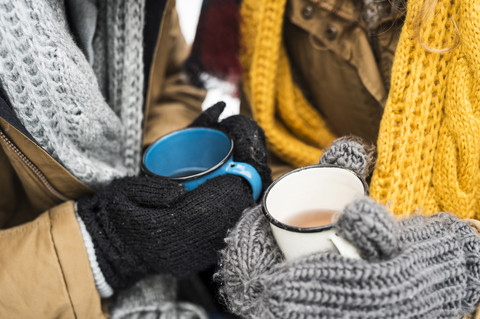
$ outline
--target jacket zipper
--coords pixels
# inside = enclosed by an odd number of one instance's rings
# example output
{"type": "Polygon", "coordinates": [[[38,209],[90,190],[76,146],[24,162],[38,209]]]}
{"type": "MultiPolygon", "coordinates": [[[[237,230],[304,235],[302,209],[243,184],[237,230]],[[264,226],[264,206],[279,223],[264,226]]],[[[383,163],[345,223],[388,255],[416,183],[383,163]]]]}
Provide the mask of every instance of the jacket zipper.
{"type": "Polygon", "coordinates": [[[18,157],[34,174],[50,193],[58,199],[63,201],[67,201],[71,199],[58,192],[51,184],[50,184],[44,174],[26,157],[24,153],[15,146],[3,132],[4,131],[0,130],[0,137],[7,145],[18,157]]]}

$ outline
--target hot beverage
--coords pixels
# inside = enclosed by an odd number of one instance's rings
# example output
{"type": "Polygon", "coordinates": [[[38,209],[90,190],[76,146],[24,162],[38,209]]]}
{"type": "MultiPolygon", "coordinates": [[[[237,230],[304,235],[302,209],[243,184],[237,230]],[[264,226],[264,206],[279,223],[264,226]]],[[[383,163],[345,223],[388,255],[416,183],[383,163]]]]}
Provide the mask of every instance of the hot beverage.
{"type": "Polygon", "coordinates": [[[286,221],[286,224],[297,227],[307,228],[310,227],[318,227],[332,224],[334,216],[338,213],[336,210],[328,209],[313,209],[311,210],[307,210],[294,215],[286,221]]]}
{"type": "Polygon", "coordinates": [[[366,183],[362,178],[350,170],[338,167],[317,165],[311,165],[294,170],[276,179],[266,190],[262,203],[262,209],[269,222],[276,242],[287,260],[291,260],[306,255],[319,252],[335,252],[349,258],[360,258],[355,246],[336,234],[336,230],[332,226],[337,222],[337,218],[347,204],[358,198],[365,196],[368,192],[366,183]]]}
{"type": "Polygon", "coordinates": [[[196,168],[189,167],[185,168],[179,169],[172,173],[169,177],[180,177],[193,176],[206,170],[207,169],[200,168],[196,168]]]}

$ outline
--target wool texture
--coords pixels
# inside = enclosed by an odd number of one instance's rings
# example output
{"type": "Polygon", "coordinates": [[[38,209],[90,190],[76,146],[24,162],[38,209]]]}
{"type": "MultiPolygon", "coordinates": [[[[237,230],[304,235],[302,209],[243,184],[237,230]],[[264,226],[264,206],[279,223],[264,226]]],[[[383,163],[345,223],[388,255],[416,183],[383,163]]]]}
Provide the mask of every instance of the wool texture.
{"type": "Polygon", "coordinates": [[[207,319],[208,315],[204,310],[195,305],[185,302],[176,302],[176,296],[177,284],[175,279],[170,276],[165,276],[153,275],[145,278],[137,282],[129,289],[119,291],[113,299],[109,300],[109,305],[111,310],[110,319],[207,319]]]}
{"type": "MultiPolygon", "coordinates": [[[[77,212],[91,237],[99,266],[107,282],[116,291],[129,286],[150,273],[168,273],[178,277],[188,276],[193,272],[205,269],[216,262],[218,250],[224,246],[223,239],[228,229],[235,224],[243,210],[254,205],[251,188],[248,182],[239,176],[227,174],[213,178],[187,193],[181,184],[167,178],[156,176],[128,177],[117,179],[99,189],[95,194],[82,197],[77,202],[77,212]]],[[[219,117],[225,107],[225,103],[218,103],[204,111],[190,126],[203,126],[221,129],[234,141],[234,159],[251,164],[258,172],[262,179],[262,184],[265,189],[271,182],[270,169],[267,164],[267,158],[265,138],[261,129],[254,121],[242,115],[234,116],[219,122],[219,117]]]]}
{"type": "MultiPolygon", "coordinates": [[[[408,216],[415,213],[431,214],[446,210],[462,218],[480,218],[480,144],[479,91],[480,58],[478,52],[480,17],[480,8],[476,1],[460,0],[439,0],[429,15],[422,8],[424,1],[408,1],[405,21],[395,55],[391,78],[391,87],[381,124],[377,145],[378,157],[370,188],[372,197],[382,203],[387,204],[392,213],[403,216],[408,216]]],[[[293,165],[300,166],[315,163],[320,156],[322,148],[331,143],[333,137],[325,123],[318,114],[305,100],[293,82],[282,38],[281,28],[284,15],[285,0],[245,0],[242,5],[242,42],[241,61],[245,79],[244,88],[253,109],[254,117],[265,130],[270,147],[280,157],[293,165]]]]}
{"type": "Polygon", "coordinates": [[[219,102],[210,107],[192,122],[188,127],[208,127],[217,129],[222,131],[232,139],[234,145],[233,154],[233,158],[237,161],[247,163],[255,167],[261,178],[262,182],[262,190],[264,190],[272,183],[271,170],[268,164],[265,133],[254,120],[242,115],[234,115],[226,118],[219,122],[219,117],[227,105],[223,102],[219,102]]]}
{"type": "Polygon", "coordinates": [[[335,138],[321,116],[307,101],[298,87],[294,84],[285,47],[282,41],[282,25],[286,0],[243,0],[241,10],[242,21],[241,28],[241,48],[240,61],[242,66],[244,90],[252,108],[255,119],[264,130],[267,137],[267,141],[273,152],[290,164],[298,167],[316,163],[322,154],[322,149],[327,147],[335,138]]]}
{"type": "Polygon", "coordinates": [[[458,318],[473,311],[480,298],[480,238],[466,223],[447,213],[442,213],[428,217],[420,215],[396,222],[385,208],[367,197],[349,204],[340,218],[336,228],[339,233],[350,233],[349,240],[356,245],[365,259],[348,259],[336,253],[317,253],[291,261],[285,261],[275,242],[268,222],[263,214],[260,206],[247,210],[239,222],[226,238],[227,246],[221,253],[220,267],[214,278],[222,283],[220,292],[230,310],[244,318],[458,318]],[[342,230],[345,225],[349,225],[348,229],[342,230]]]}
{"type": "Polygon", "coordinates": [[[448,211],[462,218],[480,218],[480,143],[480,116],[479,91],[480,57],[478,52],[480,17],[480,8],[477,2],[465,0],[439,0],[434,10],[420,26],[420,33],[415,32],[419,26],[420,1],[408,1],[407,16],[395,55],[392,72],[390,92],[380,128],[378,143],[378,158],[371,185],[371,195],[380,202],[387,203],[393,213],[406,216],[415,212],[430,214],[441,211],[448,211]],[[428,48],[449,50],[443,54],[430,52],[428,48]]]}
{"type": "Polygon", "coordinates": [[[347,168],[355,172],[365,179],[371,172],[371,169],[374,162],[373,157],[374,159],[375,146],[366,144],[363,140],[353,136],[344,136],[346,137],[339,138],[333,141],[331,145],[324,153],[320,159],[318,164],[347,168]]]}
{"type": "Polygon", "coordinates": [[[94,196],[88,196],[78,200],[77,210],[93,240],[99,265],[107,281],[115,291],[129,286],[146,275],[156,273],[168,273],[178,277],[188,276],[194,271],[205,269],[216,262],[218,250],[223,247],[223,239],[227,230],[235,224],[244,208],[254,204],[249,184],[240,177],[231,175],[225,175],[209,180],[192,191],[185,192],[181,184],[159,177],[128,177],[113,181],[109,186],[101,189],[94,196]]]}
{"type": "Polygon", "coordinates": [[[144,0],[118,0],[98,1],[97,23],[92,45],[94,53],[93,69],[82,51],[75,42],[66,19],[64,1],[56,0],[0,0],[0,86],[3,94],[26,129],[45,150],[61,163],[75,176],[88,185],[95,188],[116,178],[138,173],[140,161],[143,96],[143,44],[144,0]]]}

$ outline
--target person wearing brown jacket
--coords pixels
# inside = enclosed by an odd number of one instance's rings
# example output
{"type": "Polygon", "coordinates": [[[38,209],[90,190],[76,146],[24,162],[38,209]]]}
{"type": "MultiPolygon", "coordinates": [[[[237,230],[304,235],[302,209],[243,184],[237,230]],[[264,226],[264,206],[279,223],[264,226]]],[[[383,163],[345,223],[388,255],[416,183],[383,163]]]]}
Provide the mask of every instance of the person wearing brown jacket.
{"type": "MultiPolygon", "coordinates": [[[[373,1],[375,15],[366,20],[358,6],[351,1],[338,1],[292,0],[286,2],[283,23],[280,29],[284,46],[287,53],[294,83],[300,88],[306,99],[324,118],[331,132],[322,143],[325,149],[335,136],[356,135],[368,143],[375,144],[378,134],[379,125],[389,90],[390,75],[395,50],[401,31],[405,12],[401,2],[373,1]]],[[[245,35],[257,26],[247,23],[251,20],[240,14],[248,12],[248,6],[240,9],[242,1],[211,1],[205,1],[204,9],[200,19],[192,51],[187,64],[194,79],[203,72],[231,81],[242,87],[238,92],[241,99],[240,112],[257,119],[258,113],[252,105],[251,92],[247,92],[252,75],[240,74],[250,66],[247,62],[233,55],[242,51],[241,57],[252,54],[252,48],[259,50],[245,35]],[[227,2],[231,9],[226,9],[227,2]],[[237,11],[232,10],[236,5],[237,11]]],[[[280,155],[270,147],[272,172],[275,178],[298,166],[280,155]]],[[[290,133],[296,135],[296,140],[304,140],[294,129],[290,128],[290,133]]],[[[277,113],[277,121],[284,121],[277,113]]],[[[265,50],[269,49],[266,39],[265,50]]],[[[315,153],[317,159],[321,153],[315,153]]]]}
{"type": "MultiPolygon", "coordinates": [[[[214,57],[221,45],[210,51],[204,43],[224,43],[218,39],[208,42],[208,31],[223,30],[205,22],[204,36],[194,46],[190,69],[200,74],[203,70],[228,80],[238,80],[242,113],[251,115],[265,131],[274,179],[295,168],[316,163],[337,137],[356,135],[369,143],[378,145],[378,156],[370,185],[370,197],[388,207],[388,212],[408,224],[414,215],[453,215],[476,243],[453,250],[469,260],[465,265],[478,265],[478,198],[480,169],[478,163],[478,59],[478,5],[468,1],[420,0],[416,1],[324,0],[231,0],[230,4],[238,7],[238,13],[222,20],[240,40],[237,45],[239,61],[236,68],[213,68],[214,57]],[[239,21],[237,28],[231,26],[228,21],[239,21]]],[[[398,259],[401,254],[374,261],[365,258],[360,264],[331,255],[318,254],[293,263],[285,262],[281,254],[272,253],[270,243],[274,243],[261,207],[256,207],[240,221],[227,239],[229,243],[219,272],[225,297],[232,311],[247,317],[268,317],[383,318],[453,317],[471,312],[478,304],[478,271],[473,268],[462,273],[466,285],[457,287],[459,302],[451,302],[456,307],[468,303],[468,307],[451,312],[443,308],[453,293],[445,291],[435,296],[421,284],[403,299],[399,295],[411,290],[405,288],[396,295],[392,277],[398,278],[395,272],[373,279],[365,274],[396,262],[416,274],[420,272],[398,259]],[[360,288],[364,284],[369,292],[382,294],[379,299],[367,297],[364,303],[353,296],[366,296],[360,288]],[[429,309],[425,312],[417,312],[416,301],[429,309]],[[397,298],[395,302],[383,297],[391,293],[397,298]],[[400,315],[390,311],[401,309],[400,315]]],[[[213,12],[226,1],[205,0],[213,6],[204,16],[214,21],[213,12]]],[[[448,277],[440,282],[448,287],[454,282],[449,271],[459,267],[452,266],[440,272],[448,277]]],[[[371,204],[360,204],[352,211],[367,217],[371,204]]],[[[434,236],[423,237],[422,230],[412,227],[413,237],[435,242],[434,236]]],[[[368,233],[375,229],[373,222],[363,224],[359,216],[357,225],[368,233]]],[[[367,243],[353,238],[359,249],[384,245],[367,243]]],[[[424,217],[438,228],[444,226],[433,218],[424,217]]],[[[405,254],[415,259],[419,249],[412,247],[413,252],[405,254]]],[[[460,229],[451,229],[451,235],[462,237],[460,229]]],[[[420,266],[421,271],[428,271],[429,267],[420,266]]],[[[433,267],[439,267],[441,263],[433,262],[433,267]]],[[[450,242],[439,247],[450,247],[450,242]]]]}
{"type": "Polygon", "coordinates": [[[191,86],[182,71],[182,64],[189,51],[181,33],[174,0],[158,1],[117,0],[101,1],[18,1],[0,0],[0,313],[1,318],[106,318],[109,311],[113,319],[133,316],[145,310],[145,302],[153,302],[146,307],[157,316],[172,318],[180,316],[206,316],[201,309],[178,304],[175,300],[175,277],[187,276],[215,264],[217,251],[223,244],[223,237],[245,208],[254,204],[250,187],[241,177],[230,175],[215,178],[187,193],[180,184],[163,178],[141,176],[140,165],[142,150],[164,134],[188,125],[214,127],[223,131],[235,141],[234,156],[254,166],[263,178],[264,188],[270,183],[262,132],[252,120],[238,115],[217,123],[224,106],[220,103],[200,116],[204,90],[191,86]],[[142,279],[152,295],[143,294],[137,301],[126,292],[131,288],[138,291],[142,279]],[[111,308],[104,301],[119,294],[130,303],[130,310],[117,301],[111,308]],[[247,137],[254,133],[255,141],[247,137]]]}

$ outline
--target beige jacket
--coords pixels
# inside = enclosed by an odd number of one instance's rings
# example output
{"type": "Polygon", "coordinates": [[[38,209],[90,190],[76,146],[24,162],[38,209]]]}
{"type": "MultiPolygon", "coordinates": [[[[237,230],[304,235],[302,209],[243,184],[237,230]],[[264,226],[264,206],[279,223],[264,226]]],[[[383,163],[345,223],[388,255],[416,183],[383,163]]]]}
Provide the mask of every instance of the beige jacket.
{"type": "MultiPolygon", "coordinates": [[[[0,318],[81,318],[92,319],[105,317],[101,300],[95,286],[92,273],[80,230],[74,214],[73,199],[93,191],[73,176],[39,146],[15,128],[4,117],[0,119],[0,318]]],[[[181,73],[181,64],[189,52],[181,33],[175,8],[175,1],[169,0],[166,5],[157,41],[147,97],[145,116],[144,141],[145,146],[168,132],[185,126],[200,113],[204,92],[186,84],[181,73]]]]}

